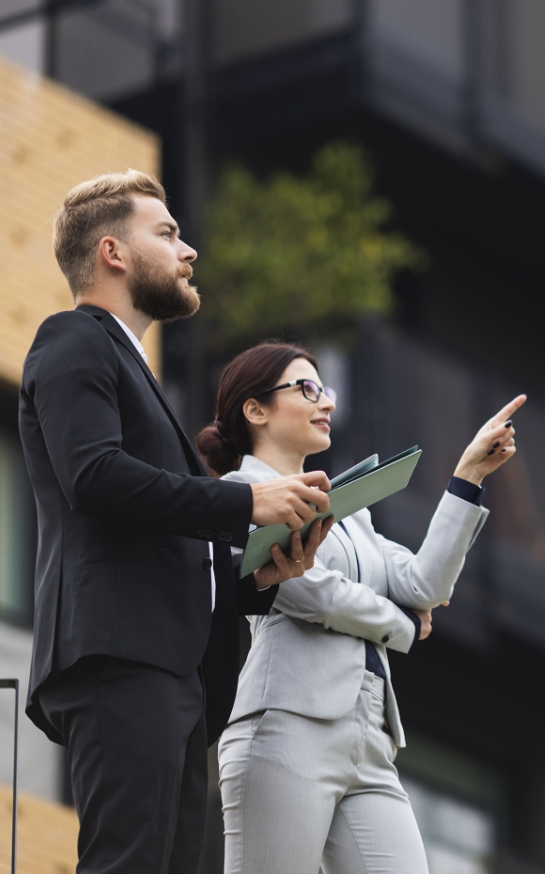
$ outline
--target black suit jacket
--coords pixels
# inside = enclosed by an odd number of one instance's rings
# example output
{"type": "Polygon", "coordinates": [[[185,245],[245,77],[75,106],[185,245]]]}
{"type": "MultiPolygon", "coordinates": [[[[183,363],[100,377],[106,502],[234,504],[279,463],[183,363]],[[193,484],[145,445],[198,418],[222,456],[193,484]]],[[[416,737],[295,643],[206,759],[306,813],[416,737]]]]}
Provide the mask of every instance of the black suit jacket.
{"type": "Polygon", "coordinates": [[[36,571],[34,644],[27,714],[53,741],[61,740],[42,713],[37,692],[48,676],[67,668],[84,655],[102,654],[151,664],[183,676],[202,663],[206,681],[209,742],[213,742],[225,725],[234,700],[238,669],[238,613],[267,613],[277,589],[257,592],[252,576],[239,581],[233,570],[229,545],[245,546],[252,509],[251,487],[208,478],[155,378],[124,331],[109,313],[97,307],[85,306],[49,317],[41,326],[25,362],[20,397],[20,434],[37,504],[39,536],[36,571]],[[212,615],[208,541],[214,543],[214,568],[216,579],[216,609],[212,615]]]}

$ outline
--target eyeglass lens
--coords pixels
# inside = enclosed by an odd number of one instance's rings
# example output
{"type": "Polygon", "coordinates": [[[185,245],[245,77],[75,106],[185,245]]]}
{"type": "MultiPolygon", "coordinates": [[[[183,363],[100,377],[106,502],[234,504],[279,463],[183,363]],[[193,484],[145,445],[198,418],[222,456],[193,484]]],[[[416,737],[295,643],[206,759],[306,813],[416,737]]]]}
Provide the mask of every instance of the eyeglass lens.
{"type": "Polygon", "coordinates": [[[322,391],[326,397],[335,403],[336,399],[336,393],[332,388],[326,387],[322,389],[312,380],[305,380],[302,385],[302,388],[305,398],[313,402],[318,402],[322,391]]]}

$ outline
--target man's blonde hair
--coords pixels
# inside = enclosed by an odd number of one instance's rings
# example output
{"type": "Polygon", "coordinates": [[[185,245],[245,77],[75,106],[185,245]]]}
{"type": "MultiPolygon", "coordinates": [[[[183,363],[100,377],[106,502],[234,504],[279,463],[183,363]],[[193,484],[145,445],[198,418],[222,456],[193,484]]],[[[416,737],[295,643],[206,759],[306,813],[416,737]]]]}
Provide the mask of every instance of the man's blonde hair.
{"type": "Polygon", "coordinates": [[[75,186],[67,195],[61,208],[55,217],[53,242],[56,259],[75,297],[91,285],[94,279],[96,247],[103,237],[109,235],[126,240],[127,229],[126,223],[134,208],[133,195],[144,195],[154,197],[166,205],[166,193],[160,182],[147,174],[133,169],[127,171],[101,175],[75,186]]]}

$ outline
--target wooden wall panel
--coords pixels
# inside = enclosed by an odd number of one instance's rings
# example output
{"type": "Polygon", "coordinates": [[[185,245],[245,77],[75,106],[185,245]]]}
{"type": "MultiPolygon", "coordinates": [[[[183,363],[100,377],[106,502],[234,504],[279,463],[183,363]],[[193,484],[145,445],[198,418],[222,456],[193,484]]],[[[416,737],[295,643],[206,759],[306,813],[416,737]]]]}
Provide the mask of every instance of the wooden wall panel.
{"type": "MultiPolygon", "coordinates": [[[[19,800],[18,859],[18,874],[73,874],[77,861],[77,841],[78,825],[75,811],[62,805],[37,799],[21,794],[19,800]]],[[[10,874],[11,829],[11,789],[0,785],[0,874],[10,874]]]]}

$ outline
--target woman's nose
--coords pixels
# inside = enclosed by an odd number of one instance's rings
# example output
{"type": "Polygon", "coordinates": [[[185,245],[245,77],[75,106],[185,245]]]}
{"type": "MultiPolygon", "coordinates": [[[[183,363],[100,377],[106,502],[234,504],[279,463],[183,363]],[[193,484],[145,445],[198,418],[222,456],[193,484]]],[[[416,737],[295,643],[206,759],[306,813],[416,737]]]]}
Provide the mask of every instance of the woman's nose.
{"type": "Polygon", "coordinates": [[[321,391],[320,396],[318,403],[319,408],[325,410],[333,411],[336,409],[336,405],[334,401],[322,392],[321,391]]]}

